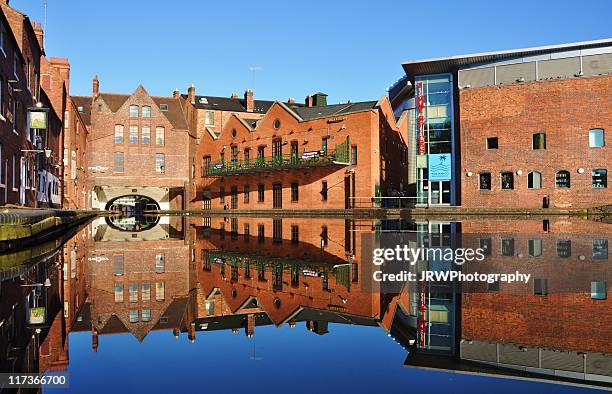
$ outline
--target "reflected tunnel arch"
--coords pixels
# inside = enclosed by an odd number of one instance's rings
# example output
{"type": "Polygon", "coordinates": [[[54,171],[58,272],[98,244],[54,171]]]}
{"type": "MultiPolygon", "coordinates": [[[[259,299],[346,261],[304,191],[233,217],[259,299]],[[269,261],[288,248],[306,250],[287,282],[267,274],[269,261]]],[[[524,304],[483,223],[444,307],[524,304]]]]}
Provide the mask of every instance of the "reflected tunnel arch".
{"type": "Polygon", "coordinates": [[[110,200],[106,205],[105,209],[111,212],[115,212],[120,215],[106,217],[106,221],[108,225],[116,229],[123,231],[137,232],[145,230],[155,226],[159,220],[158,215],[146,215],[144,211],[160,210],[159,204],[153,199],[143,195],[131,194],[116,197],[110,200]]]}

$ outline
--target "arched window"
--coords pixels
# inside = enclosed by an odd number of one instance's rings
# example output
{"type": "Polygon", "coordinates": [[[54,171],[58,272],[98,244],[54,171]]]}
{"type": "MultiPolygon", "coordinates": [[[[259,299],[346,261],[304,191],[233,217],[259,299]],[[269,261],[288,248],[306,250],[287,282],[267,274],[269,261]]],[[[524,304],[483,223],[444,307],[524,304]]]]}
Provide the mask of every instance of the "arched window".
{"type": "Polygon", "coordinates": [[[541,189],[541,173],[534,171],[535,172],[530,172],[528,175],[528,188],[531,189],[541,189]]]}
{"type": "Polygon", "coordinates": [[[556,172],[556,186],[559,188],[570,188],[570,175],[569,171],[563,170],[556,172]]]}

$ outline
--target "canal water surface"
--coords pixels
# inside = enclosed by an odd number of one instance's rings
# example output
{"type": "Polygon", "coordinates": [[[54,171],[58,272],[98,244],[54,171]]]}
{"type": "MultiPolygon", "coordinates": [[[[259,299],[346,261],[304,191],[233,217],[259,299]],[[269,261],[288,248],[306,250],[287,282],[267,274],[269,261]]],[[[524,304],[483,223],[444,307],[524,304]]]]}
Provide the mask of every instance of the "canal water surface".
{"type": "Polygon", "coordinates": [[[43,392],[107,393],[112,392],[187,393],[255,392],[278,393],[379,393],[383,392],[550,393],[594,392],[612,387],[612,272],[609,254],[612,224],[579,218],[522,219],[478,218],[467,220],[352,220],[328,218],[288,218],[152,216],[133,218],[98,219],[60,238],[0,257],[0,372],[67,375],[68,388],[43,388],[43,392]],[[385,284],[372,279],[389,265],[373,265],[374,249],[393,249],[396,245],[456,252],[450,261],[435,253],[422,255],[405,269],[417,278],[424,272],[456,272],[464,275],[462,281],[408,280],[385,284]],[[482,259],[463,262],[458,250],[477,250],[482,259]]]}

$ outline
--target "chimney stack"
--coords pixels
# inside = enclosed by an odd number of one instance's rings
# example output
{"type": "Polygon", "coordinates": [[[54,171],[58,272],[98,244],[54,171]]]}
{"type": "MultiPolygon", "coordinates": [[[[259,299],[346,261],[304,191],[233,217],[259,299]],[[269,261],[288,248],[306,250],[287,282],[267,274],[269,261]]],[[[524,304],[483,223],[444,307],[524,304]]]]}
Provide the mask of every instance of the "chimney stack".
{"type": "Polygon", "coordinates": [[[255,315],[253,314],[248,314],[246,323],[245,328],[245,333],[248,338],[252,337],[254,336],[255,326],[255,315]]]}
{"type": "MultiPolygon", "coordinates": [[[[71,91],[69,90],[70,75],[70,65],[67,58],[49,57],[48,60],[53,67],[58,70],[61,77],[65,84],[67,92],[71,91]]],[[[42,85],[43,78],[41,78],[41,83],[42,85]]],[[[49,85],[50,81],[46,84],[49,85]]],[[[44,83],[42,86],[45,87],[44,83]]]]}
{"type": "Polygon", "coordinates": [[[193,83],[192,83],[188,89],[188,99],[191,104],[195,104],[195,87],[193,83]]]}
{"type": "Polygon", "coordinates": [[[231,99],[238,99],[238,97],[239,97],[237,92],[233,91],[235,92],[232,92],[231,97],[231,99]]]}
{"type": "Polygon", "coordinates": [[[92,328],[92,348],[94,352],[97,352],[98,346],[99,345],[98,334],[97,330],[94,328],[92,328]]]}
{"type": "Polygon", "coordinates": [[[312,96],[310,95],[308,95],[305,99],[305,106],[308,107],[312,107],[313,105],[313,101],[314,101],[312,96]]]}
{"type": "Polygon", "coordinates": [[[295,99],[291,97],[290,97],[287,102],[287,104],[295,104],[295,99]]]}
{"type": "Polygon", "coordinates": [[[179,97],[179,92],[178,88],[175,88],[173,92],[173,95],[172,95],[174,99],[178,99],[179,97]]]}
{"type": "MultiPolygon", "coordinates": [[[[37,22],[35,25],[32,21],[32,26],[34,30],[36,38],[41,49],[43,49],[43,30],[40,22],[37,22]]],[[[8,6],[8,2],[7,0],[7,4],[8,6]]]]}
{"type": "Polygon", "coordinates": [[[99,83],[98,76],[94,74],[92,86],[93,84],[92,93],[92,99],[95,100],[99,95],[99,83]]]}
{"type": "Polygon", "coordinates": [[[254,110],[254,101],[253,92],[251,89],[247,89],[245,92],[244,96],[246,108],[247,112],[253,112],[254,110]]]}

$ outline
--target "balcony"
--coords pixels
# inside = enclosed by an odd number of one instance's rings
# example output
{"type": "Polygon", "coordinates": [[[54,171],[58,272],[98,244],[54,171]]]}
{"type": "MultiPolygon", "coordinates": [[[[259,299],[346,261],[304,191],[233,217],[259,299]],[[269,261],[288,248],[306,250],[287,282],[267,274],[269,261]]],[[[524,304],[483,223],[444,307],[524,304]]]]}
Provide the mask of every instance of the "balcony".
{"type": "Polygon", "coordinates": [[[270,157],[258,157],[251,160],[243,160],[233,159],[228,162],[221,162],[211,163],[205,170],[205,176],[227,176],[270,171],[314,168],[319,167],[346,166],[350,165],[350,145],[348,137],[346,141],[341,143],[334,149],[304,152],[300,155],[294,153],[287,155],[278,155],[270,157]]]}

